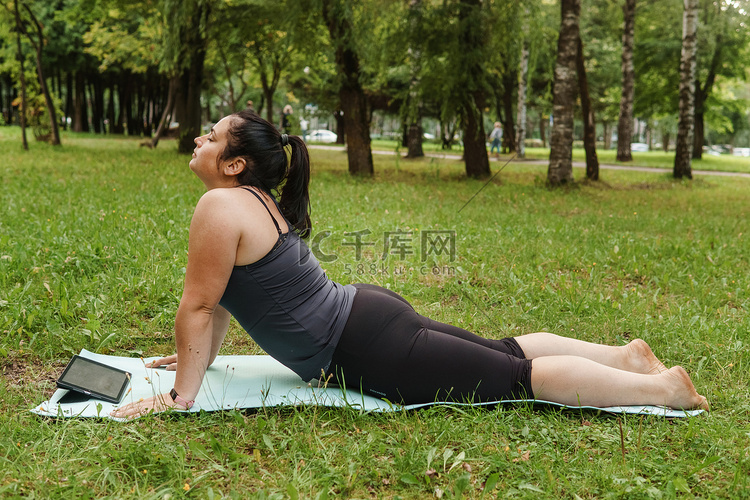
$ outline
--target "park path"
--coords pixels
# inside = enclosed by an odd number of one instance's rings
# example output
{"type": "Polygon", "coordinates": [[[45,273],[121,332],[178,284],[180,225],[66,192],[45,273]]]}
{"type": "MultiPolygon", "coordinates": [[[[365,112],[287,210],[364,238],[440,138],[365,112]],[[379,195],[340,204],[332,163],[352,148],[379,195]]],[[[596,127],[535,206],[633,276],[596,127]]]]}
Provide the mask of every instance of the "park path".
{"type": "MultiPolygon", "coordinates": [[[[600,169],[607,170],[619,170],[658,173],[671,173],[672,169],[666,168],[635,166],[630,166],[606,164],[600,164],[600,169]]],[[[750,178],[750,173],[739,172],[696,170],[692,170],[693,175],[705,175],[750,178]]],[[[546,165],[550,162],[546,160],[526,159],[512,160],[513,165],[546,165]]],[[[458,154],[442,153],[425,153],[425,156],[444,159],[461,160],[462,156],[458,154]]],[[[309,145],[308,149],[335,150],[344,150],[341,146],[309,145]]],[[[396,151],[377,150],[373,150],[372,153],[382,155],[396,155],[396,151]]],[[[490,158],[490,162],[505,162],[508,158],[490,158]]],[[[573,166],[585,168],[585,162],[573,162],[573,166]]]]}

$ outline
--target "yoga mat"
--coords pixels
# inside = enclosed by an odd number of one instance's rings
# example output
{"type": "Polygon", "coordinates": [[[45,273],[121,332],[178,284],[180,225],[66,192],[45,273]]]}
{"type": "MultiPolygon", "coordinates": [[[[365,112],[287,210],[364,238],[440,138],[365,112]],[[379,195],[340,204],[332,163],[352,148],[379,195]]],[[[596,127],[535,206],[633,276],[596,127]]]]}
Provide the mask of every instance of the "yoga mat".
{"type": "MultiPolygon", "coordinates": [[[[208,411],[298,405],[315,405],[341,407],[347,406],[364,411],[392,411],[407,410],[439,404],[465,406],[469,403],[431,403],[405,406],[392,404],[387,401],[352,390],[347,390],[337,386],[319,387],[305,382],[289,369],[267,355],[234,356],[218,356],[205,375],[203,383],[194,405],[189,412],[208,411]]],[[[80,356],[128,371],[132,374],[130,386],[119,405],[86,397],[64,389],[57,389],[49,400],[36,405],[31,411],[39,415],[58,418],[81,417],[113,418],[108,415],[114,408],[157,394],[167,393],[174,386],[175,372],[144,367],[146,363],[159,357],[133,358],[104,355],[82,350],[80,356]]],[[[585,409],[616,413],[652,415],[671,418],[682,418],[698,415],[705,410],[681,411],[659,406],[576,407],[538,400],[509,400],[496,402],[480,403],[486,405],[517,403],[536,403],[554,406],[570,410],[585,409]]]]}

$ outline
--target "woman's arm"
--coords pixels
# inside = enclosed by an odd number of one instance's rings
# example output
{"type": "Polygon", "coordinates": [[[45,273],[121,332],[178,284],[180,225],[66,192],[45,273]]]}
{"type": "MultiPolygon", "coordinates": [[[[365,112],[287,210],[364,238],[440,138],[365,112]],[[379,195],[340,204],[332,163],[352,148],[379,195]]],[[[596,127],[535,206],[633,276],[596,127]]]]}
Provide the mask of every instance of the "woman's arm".
{"type": "MultiPolygon", "coordinates": [[[[206,369],[215,358],[226,333],[230,316],[224,308],[218,305],[234,266],[241,232],[233,206],[223,189],[207,191],[196,207],[190,227],[188,262],[183,293],[175,322],[175,329],[178,364],[174,388],[183,400],[194,400],[198,393],[206,369]]],[[[132,416],[149,411],[160,411],[169,407],[182,407],[174,404],[169,394],[165,393],[121,408],[113,414],[118,417],[132,416]]]]}
{"type": "MultiPolygon", "coordinates": [[[[209,368],[212,365],[220,349],[222,343],[227,332],[231,316],[229,312],[221,306],[217,306],[213,314],[213,339],[211,352],[211,356],[208,363],[209,368]]],[[[171,355],[156,359],[146,364],[146,368],[156,368],[166,365],[165,369],[168,371],[175,371],[177,367],[177,353],[171,355]]]]}

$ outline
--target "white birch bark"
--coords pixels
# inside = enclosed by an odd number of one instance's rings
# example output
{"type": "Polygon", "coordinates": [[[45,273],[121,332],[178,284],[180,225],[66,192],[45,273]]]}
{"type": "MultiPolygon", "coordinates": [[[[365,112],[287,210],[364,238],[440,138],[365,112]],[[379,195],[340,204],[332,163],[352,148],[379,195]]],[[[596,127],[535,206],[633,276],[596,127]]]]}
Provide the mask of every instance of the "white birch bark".
{"type": "Polygon", "coordinates": [[[692,178],[691,161],[693,143],[694,125],[695,79],[697,60],[698,0],[683,0],[684,7],[683,18],[683,37],[680,66],[679,101],[679,116],[675,158],[673,173],[674,178],[692,178]]]}

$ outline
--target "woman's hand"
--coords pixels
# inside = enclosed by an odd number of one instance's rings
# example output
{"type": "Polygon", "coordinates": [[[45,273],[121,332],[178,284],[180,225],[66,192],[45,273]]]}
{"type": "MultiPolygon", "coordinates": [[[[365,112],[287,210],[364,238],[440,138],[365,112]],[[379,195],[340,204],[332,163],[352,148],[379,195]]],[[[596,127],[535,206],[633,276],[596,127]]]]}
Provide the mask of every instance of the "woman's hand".
{"type": "Polygon", "coordinates": [[[177,367],[177,354],[175,354],[165,357],[159,358],[150,362],[146,363],[146,368],[158,368],[166,365],[165,369],[168,371],[176,371],[177,367]]]}
{"type": "Polygon", "coordinates": [[[170,409],[181,410],[185,410],[185,408],[172,400],[168,392],[159,395],[133,402],[116,409],[110,413],[110,416],[117,418],[125,418],[130,419],[146,415],[153,413],[166,411],[170,409]]]}

